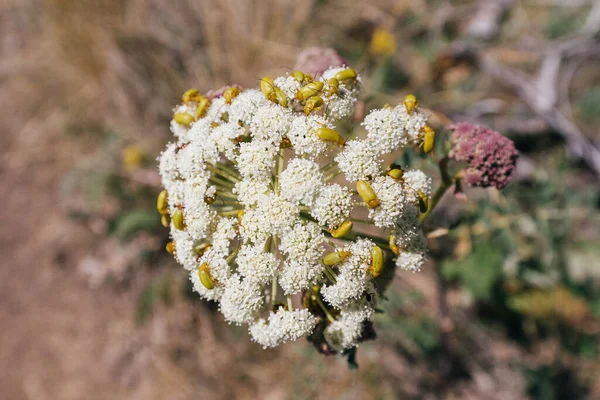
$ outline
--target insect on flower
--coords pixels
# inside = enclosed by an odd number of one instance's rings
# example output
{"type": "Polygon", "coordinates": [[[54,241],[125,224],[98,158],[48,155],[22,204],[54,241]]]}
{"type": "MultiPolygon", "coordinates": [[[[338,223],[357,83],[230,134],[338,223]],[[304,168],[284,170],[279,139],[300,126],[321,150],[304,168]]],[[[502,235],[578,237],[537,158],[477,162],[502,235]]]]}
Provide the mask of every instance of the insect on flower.
{"type": "Polygon", "coordinates": [[[183,103],[194,102],[198,102],[202,97],[197,89],[193,88],[192,88],[183,93],[182,98],[183,103]]]}
{"type": "Polygon", "coordinates": [[[326,127],[322,127],[317,129],[316,134],[319,138],[325,141],[331,142],[338,145],[339,147],[343,147],[345,143],[345,139],[336,131],[332,129],[326,127]]]}
{"type": "Polygon", "coordinates": [[[405,107],[406,111],[409,115],[415,110],[418,108],[419,104],[417,100],[415,95],[411,94],[410,94],[405,97],[405,98],[403,103],[405,107]]]}
{"type": "Polygon", "coordinates": [[[280,88],[276,87],[275,86],[274,91],[276,99],[276,103],[280,105],[285,108],[288,106],[288,98],[285,94],[280,88]]]}
{"type": "Polygon", "coordinates": [[[202,97],[198,100],[198,103],[196,111],[196,118],[198,119],[203,118],[206,114],[211,105],[211,100],[207,99],[209,98],[202,97]]]}
{"type": "Polygon", "coordinates": [[[275,86],[272,79],[270,77],[266,76],[260,79],[260,87],[263,94],[268,100],[272,102],[277,103],[277,96],[275,92],[275,86]]]}
{"type": "Polygon", "coordinates": [[[210,273],[210,269],[208,265],[208,263],[204,262],[198,269],[198,276],[201,283],[206,289],[210,290],[214,289],[215,286],[214,281],[210,273]]]}
{"type": "Polygon", "coordinates": [[[402,169],[399,165],[395,164],[392,164],[386,168],[386,174],[392,178],[397,181],[403,182],[404,171],[402,169]]]}
{"type": "Polygon", "coordinates": [[[354,69],[350,68],[348,68],[343,70],[336,73],[334,77],[336,79],[339,81],[350,81],[355,82],[357,77],[357,73],[354,69]]]}
{"type": "Polygon", "coordinates": [[[165,247],[166,251],[173,256],[176,250],[175,246],[175,242],[173,241],[171,241],[167,243],[165,247]]]}
{"type": "Polygon", "coordinates": [[[194,123],[194,117],[190,114],[186,112],[179,112],[174,115],[174,119],[176,123],[186,126],[189,126],[193,121],[194,123]]]}
{"type": "Polygon", "coordinates": [[[359,180],[357,183],[357,189],[358,193],[363,200],[368,206],[370,208],[377,208],[381,203],[377,196],[373,190],[369,183],[363,180],[359,180]]]}
{"type": "Polygon", "coordinates": [[[162,215],[164,215],[168,214],[168,208],[167,210],[168,202],[167,204],[168,198],[168,194],[166,190],[162,190],[159,194],[157,198],[157,208],[158,212],[162,215]]]}
{"type": "Polygon", "coordinates": [[[342,262],[351,255],[351,252],[347,251],[341,250],[329,254],[324,257],[323,259],[323,263],[328,266],[332,266],[338,264],[342,262]]]}
{"type": "Polygon", "coordinates": [[[203,256],[212,246],[213,245],[207,242],[206,242],[194,246],[193,249],[194,253],[199,257],[203,256]]]}
{"type": "Polygon", "coordinates": [[[324,82],[319,81],[309,83],[298,90],[296,94],[295,98],[301,101],[305,101],[312,97],[317,95],[321,93],[324,86],[324,82]]]}
{"type": "Polygon", "coordinates": [[[179,209],[176,209],[172,217],[173,223],[176,229],[180,230],[184,230],[186,228],[185,227],[182,209],[178,208],[179,209]]]}
{"type": "Polygon", "coordinates": [[[398,256],[400,252],[400,248],[397,246],[396,241],[396,236],[393,232],[389,237],[389,242],[388,242],[390,249],[394,254],[394,255],[398,256]]]}
{"type": "Polygon", "coordinates": [[[418,190],[417,193],[420,211],[423,213],[427,211],[429,207],[429,201],[428,197],[422,190],[418,190]]]}
{"type": "Polygon", "coordinates": [[[224,92],[223,96],[226,104],[231,104],[232,100],[240,94],[240,89],[236,87],[231,87],[224,92]]]}
{"type": "Polygon", "coordinates": [[[384,259],[383,252],[381,248],[377,246],[374,246],[371,251],[371,264],[368,271],[374,278],[380,275],[383,269],[383,265],[384,259]]]}
{"type": "Polygon", "coordinates": [[[328,97],[330,97],[334,95],[339,93],[339,80],[335,78],[330,78],[328,81],[328,87],[326,91],[327,98],[328,97]]]}
{"type": "Polygon", "coordinates": [[[353,225],[352,221],[347,221],[343,222],[338,228],[330,230],[329,231],[333,238],[339,238],[343,237],[349,233],[352,229],[353,225]]]}
{"type": "Polygon", "coordinates": [[[323,99],[319,96],[313,96],[308,99],[305,104],[303,109],[305,114],[305,115],[309,115],[312,111],[315,111],[320,110],[324,103],[323,99]]]}
{"type": "Polygon", "coordinates": [[[422,129],[423,134],[424,132],[423,141],[423,150],[425,153],[429,153],[433,150],[434,146],[435,138],[435,132],[429,125],[425,125],[422,129]]]}

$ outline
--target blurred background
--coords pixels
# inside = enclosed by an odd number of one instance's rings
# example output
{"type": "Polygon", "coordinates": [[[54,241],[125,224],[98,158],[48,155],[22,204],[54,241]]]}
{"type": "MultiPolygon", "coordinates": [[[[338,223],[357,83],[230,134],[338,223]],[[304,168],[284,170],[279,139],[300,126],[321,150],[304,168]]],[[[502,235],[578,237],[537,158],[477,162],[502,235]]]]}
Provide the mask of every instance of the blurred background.
{"type": "MultiPolygon", "coordinates": [[[[600,399],[600,149],[600,3],[596,0],[371,0],[367,2],[266,0],[5,0],[0,3],[0,183],[2,194],[0,241],[0,392],[5,399],[497,399],[600,399]],[[430,259],[422,273],[397,273],[375,322],[378,340],[360,345],[357,370],[349,370],[343,357],[322,357],[304,340],[267,351],[250,342],[245,329],[227,325],[215,308],[192,293],[185,273],[164,250],[167,237],[154,206],[160,186],[155,159],[171,136],[167,125],[183,91],[193,86],[204,91],[232,83],[254,88],[262,75],[280,75],[292,69],[301,50],[311,46],[332,47],[364,76],[366,110],[385,103],[396,104],[408,93],[415,93],[439,123],[469,121],[489,125],[513,139],[521,154],[514,181],[504,190],[467,190],[468,203],[448,194],[429,224],[453,228],[449,235],[430,241],[430,259]]],[[[421,158],[414,162],[433,172],[435,165],[421,158]]]]}

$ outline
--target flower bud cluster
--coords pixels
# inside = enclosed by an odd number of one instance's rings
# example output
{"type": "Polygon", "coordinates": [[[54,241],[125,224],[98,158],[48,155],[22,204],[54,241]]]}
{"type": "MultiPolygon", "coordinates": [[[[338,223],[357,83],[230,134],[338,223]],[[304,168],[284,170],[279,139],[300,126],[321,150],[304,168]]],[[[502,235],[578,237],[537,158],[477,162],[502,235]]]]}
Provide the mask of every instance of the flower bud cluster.
{"type": "Polygon", "coordinates": [[[267,348],[311,334],[317,324],[325,324],[324,337],[331,349],[341,350],[355,346],[361,341],[364,325],[372,319],[377,299],[375,277],[380,274],[386,259],[406,270],[420,270],[426,250],[425,239],[419,225],[419,203],[430,196],[431,181],[423,172],[395,167],[391,173],[382,162],[382,156],[409,146],[422,144],[426,118],[415,105],[401,105],[371,111],[363,122],[367,137],[348,140],[339,130],[340,121],[352,115],[361,85],[361,78],[353,69],[333,66],[316,78],[299,71],[274,79],[262,78],[259,89],[243,90],[235,85],[204,96],[192,89],[183,94],[183,102],[175,108],[171,128],[177,142],[169,143],[161,155],[159,169],[166,192],[159,200],[163,223],[170,228],[172,241],[167,248],[189,273],[194,289],[202,298],[218,302],[223,318],[230,323],[248,325],[252,339],[267,348]],[[361,233],[360,224],[373,225],[383,237],[379,239],[361,233]]]}
{"type": "Polygon", "coordinates": [[[464,181],[472,186],[504,188],[511,180],[518,158],[518,153],[512,141],[500,133],[489,128],[479,126],[466,122],[451,126],[451,141],[453,148],[448,156],[458,161],[469,163],[464,174],[464,181]]]}

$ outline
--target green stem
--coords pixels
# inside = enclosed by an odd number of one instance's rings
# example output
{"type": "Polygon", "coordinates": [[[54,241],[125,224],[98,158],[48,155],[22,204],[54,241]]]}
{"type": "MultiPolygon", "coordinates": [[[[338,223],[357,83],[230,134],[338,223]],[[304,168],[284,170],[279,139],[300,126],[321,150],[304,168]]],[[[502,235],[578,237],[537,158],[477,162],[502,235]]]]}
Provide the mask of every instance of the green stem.
{"type": "Polygon", "coordinates": [[[288,311],[293,311],[293,306],[292,299],[291,295],[287,295],[287,299],[288,311]]]}
{"type": "Polygon", "coordinates": [[[223,191],[216,191],[215,194],[216,195],[221,197],[233,199],[237,199],[237,196],[234,194],[229,192],[223,191]]]}
{"type": "Polygon", "coordinates": [[[210,177],[209,180],[217,185],[221,185],[222,187],[226,189],[230,190],[235,186],[231,182],[224,180],[214,175],[210,177]]]}
{"type": "Polygon", "coordinates": [[[329,280],[334,284],[338,283],[337,282],[336,275],[332,268],[330,266],[326,265],[325,266],[325,271],[327,275],[329,280]]]}
{"type": "Polygon", "coordinates": [[[312,297],[318,304],[326,316],[328,320],[332,323],[335,322],[335,318],[330,314],[327,308],[321,299],[319,295],[317,295],[313,294],[312,297]]]}
{"type": "Polygon", "coordinates": [[[440,185],[429,202],[429,206],[426,212],[422,214],[419,219],[422,225],[432,212],[439,202],[447,190],[452,186],[453,182],[452,178],[448,175],[448,166],[449,158],[447,157],[443,157],[438,164],[441,173],[442,181],[440,185]]]}
{"type": "MultiPolygon", "coordinates": [[[[276,274],[273,278],[272,284],[271,305],[271,309],[273,309],[277,295],[277,287],[278,285],[277,278],[276,274]]],[[[276,257],[278,253],[278,238],[275,236],[271,236],[271,251],[276,257]]]]}
{"type": "Polygon", "coordinates": [[[380,247],[386,250],[390,250],[389,244],[385,239],[381,238],[375,236],[360,232],[350,232],[349,234],[344,237],[338,239],[346,240],[349,241],[353,241],[360,237],[369,239],[371,240],[380,247]]]}
{"type": "Polygon", "coordinates": [[[324,173],[332,168],[337,166],[337,164],[334,160],[331,161],[320,169],[320,172],[324,173]]]}
{"type": "Polygon", "coordinates": [[[237,255],[239,251],[239,247],[226,258],[226,262],[229,263],[233,260],[234,260],[237,255]]]}
{"type": "Polygon", "coordinates": [[[350,217],[350,220],[353,222],[360,223],[364,224],[373,225],[373,221],[369,220],[361,219],[350,217]]]}
{"type": "Polygon", "coordinates": [[[207,169],[208,169],[215,174],[220,176],[234,183],[236,183],[240,181],[240,179],[239,179],[228,172],[218,168],[215,166],[210,164],[206,164],[207,169]]]}
{"type": "Polygon", "coordinates": [[[340,171],[335,171],[335,172],[331,174],[326,177],[325,178],[325,182],[327,182],[332,179],[343,173],[340,171]]]}
{"type": "Polygon", "coordinates": [[[278,287],[277,278],[275,277],[273,277],[272,285],[271,302],[271,309],[273,309],[277,295],[277,285],[278,287]]]}
{"type": "Polygon", "coordinates": [[[242,210],[240,209],[242,208],[228,211],[217,212],[219,213],[216,213],[220,216],[237,216],[239,211],[242,210]]]}
{"type": "Polygon", "coordinates": [[[215,163],[217,164],[213,164],[213,166],[237,179],[241,180],[242,178],[238,171],[225,164],[221,163],[215,163]]]}
{"type": "Polygon", "coordinates": [[[241,204],[237,201],[218,201],[220,202],[215,202],[215,206],[221,206],[233,205],[237,205],[241,204]]]}

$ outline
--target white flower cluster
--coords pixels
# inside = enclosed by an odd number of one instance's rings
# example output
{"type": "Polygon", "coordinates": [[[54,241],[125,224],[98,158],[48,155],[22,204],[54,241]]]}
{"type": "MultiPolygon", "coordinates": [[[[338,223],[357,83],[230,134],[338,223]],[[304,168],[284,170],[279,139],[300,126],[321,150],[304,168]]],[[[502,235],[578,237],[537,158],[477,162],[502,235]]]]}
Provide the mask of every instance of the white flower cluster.
{"type": "Polygon", "coordinates": [[[395,175],[386,172],[381,160],[382,155],[422,142],[426,118],[417,110],[402,105],[372,111],[365,119],[366,138],[348,140],[336,128],[339,120],[353,115],[361,83],[361,77],[351,68],[335,67],[316,79],[299,71],[274,79],[262,78],[259,90],[231,87],[212,100],[193,90],[185,92],[182,104],[175,108],[171,128],[178,142],[169,144],[161,155],[159,168],[167,199],[157,204],[164,224],[170,228],[172,240],[167,247],[189,273],[194,289],[205,299],[217,301],[225,321],[236,324],[247,324],[253,340],[265,347],[270,347],[311,334],[317,324],[325,324],[324,337],[331,349],[341,350],[355,346],[360,342],[365,323],[371,320],[377,297],[373,280],[381,271],[385,259],[396,256],[396,265],[407,270],[419,270],[426,251],[426,242],[419,226],[419,204],[430,195],[431,182],[421,171],[407,170],[395,175]],[[394,237],[380,240],[362,238],[352,221],[392,230],[394,237]],[[347,181],[360,183],[357,188],[330,181],[343,174],[347,181]],[[307,298],[319,311],[307,306],[307,298]],[[337,155],[329,156],[329,152],[337,148],[337,155]]]}

